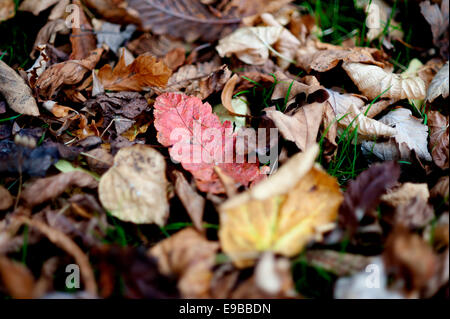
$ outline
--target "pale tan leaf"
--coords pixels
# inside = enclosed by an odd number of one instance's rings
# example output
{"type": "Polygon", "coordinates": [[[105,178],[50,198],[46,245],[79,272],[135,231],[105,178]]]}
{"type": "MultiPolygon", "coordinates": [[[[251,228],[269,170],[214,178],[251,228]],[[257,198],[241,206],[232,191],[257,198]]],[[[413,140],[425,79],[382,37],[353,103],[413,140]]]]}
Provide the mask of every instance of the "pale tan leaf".
{"type": "Polygon", "coordinates": [[[141,144],[137,144],[130,147],[123,148],[119,150],[114,159],[114,164],[101,178],[99,186],[99,197],[102,204],[111,214],[120,219],[138,224],[155,223],[163,227],[169,214],[169,206],[167,196],[167,183],[165,172],[166,166],[164,158],[159,152],[150,147],[141,144]]]}
{"type": "Polygon", "coordinates": [[[33,96],[30,88],[20,76],[10,67],[7,64],[0,60],[0,92],[3,96],[11,109],[18,113],[21,113],[27,115],[36,116],[40,115],[38,107],[36,102],[33,96]]]}
{"type": "Polygon", "coordinates": [[[0,23],[3,21],[5,21],[15,16],[15,1],[13,0],[0,0],[0,23]]]}
{"type": "Polygon", "coordinates": [[[385,202],[394,207],[408,204],[413,198],[417,197],[421,199],[426,202],[429,200],[430,194],[426,183],[420,184],[416,184],[407,182],[403,184],[399,187],[391,190],[387,193],[381,196],[381,200],[385,202]]]}
{"type": "Polygon", "coordinates": [[[276,26],[274,27],[252,27],[240,28],[226,37],[221,39],[216,47],[216,49],[221,57],[230,57],[233,53],[242,61],[248,64],[255,65],[260,65],[265,63],[269,57],[269,46],[272,46],[280,37],[283,31],[283,27],[276,26]]]}
{"type": "Polygon", "coordinates": [[[159,270],[166,275],[179,277],[178,286],[183,298],[205,298],[209,296],[210,283],[213,275],[212,268],[215,263],[215,256],[219,248],[218,242],[209,241],[192,228],[186,228],[168,238],[160,242],[148,251],[150,255],[157,258],[159,270]]]}
{"type": "Polygon", "coordinates": [[[303,106],[292,116],[288,115],[276,110],[266,110],[266,114],[273,122],[285,139],[296,143],[298,148],[303,151],[307,150],[311,146],[315,145],[325,109],[325,103],[314,103],[303,106]]]}
{"type": "Polygon", "coordinates": [[[426,87],[424,82],[419,76],[406,77],[404,78],[400,75],[389,72],[377,66],[351,62],[347,62],[342,65],[343,68],[361,92],[370,99],[376,98],[377,96],[395,99],[397,100],[404,99],[424,99],[426,94],[426,87]]]}
{"type": "Polygon", "coordinates": [[[20,12],[21,11],[25,11],[30,12],[37,16],[41,12],[47,9],[60,1],[61,0],[24,0],[19,7],[20,12]]]}
{"type": "Polygon", "coordinates": [[[428,88],[426,100],[429,102],[433,102],[437,97],[441,96],[446,99],[449,95],[449,62],[447,61],[445,65],[438,72],[433,79],[428,88]]]}

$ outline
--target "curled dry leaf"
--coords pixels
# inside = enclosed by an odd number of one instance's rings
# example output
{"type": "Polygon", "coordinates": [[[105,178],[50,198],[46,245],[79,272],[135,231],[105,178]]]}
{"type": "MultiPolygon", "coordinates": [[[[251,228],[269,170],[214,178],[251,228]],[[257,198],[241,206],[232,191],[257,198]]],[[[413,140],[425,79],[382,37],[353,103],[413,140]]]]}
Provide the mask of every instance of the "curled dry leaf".
{"type": "Polygon", "coordinates": [[[94,177],[86,173],[79,171],[71,171],[73,172],[61,173],[55,176],[38,179],[30,185],[26,187],[21,196],[26,202],[28,206],[32,207],[40,204],[46,201],[57,197],[63,193],[67,188],[72,186],[92,188],[96,188],[98,184],[94,177]]]}
{"type": "Polygon", "coordinates": [[[407,182],[397,188],[393,189],[389,191],[381,197],[382,201],[394,207],[407,204],[413,199],[417,197],[421,199],[426,202],[427,202],[430,195],[427,184],[426,183],[420,184],[416,184],[407,182]]]}
{"type": "Polygon", "coordinates": [[[449,119],[437,111],[429,111],[427,115],[428,115],[428,126],[430,130],[430,138],[429,145],[434,163],[442,169],[449,168],[449,119]]]}
{"type": "Polygon", "coordinates": [[[155,223],[160,226],[164,225],[169,213],[169,206],[167,196],[167,188],[168,184],[165,173],[166,165],[164,158],[159,152],[152,148],[144,145],[137,144],[130,147],[120,149],[114,158],[114,164],[101,178],[99,186],[99,197],[102,204],[111,214],[120,219],[138,224],[155,223]]]}
{"type": "Polygon", "coordinates": [[[275,44],[279,39],[283,31],[283,27],[279,26],[271,26],[269,27],[250,27],[240,28],[226,37],[221,39],[216,47],[216,49],[221,57],[229,57],[234,54],[242,61],[248,64],[257,65],[265,64],[269,57],[269,47],[275,44]]]}
{"type": "Polygon", "coordinates": [[[163,62],[148,54],[143,54],[136,58],[131,64],[127,65],[125,58],[125,54],[123,53],[114,69],[110,65],[106,65],[101,68],[98,73],[98,78],[105,89],[115,91],[141,91],[146,87],[154,86],[163,87],[166,85],[172,73],[170,69],[163,62]]]}
{"type": "Polygon", "coordinates": [[[174,235],[160,242],[149,250],[149,254],[157,258],[159,270],[164,274],[170,276],[176,275],[179,279],[178,284],[178,288],[183,298],[205,298],[209,296],[210,283],[213,275],[212,268],[215,263],[215,256],[219,248],[218,242],[209,241],[203,236],[191,228],[187,228],[180,231],[174,235]]]}
{"type": "Polygon", "coordinates": [[[36,87],[40,95],[46,97],[47,99],[51,98],[62,85],[73,85],[82,81],[86,73],[93,70],[100,59],[104,49],[99,48],[91,52],[87,58],[82,60],[71,60],[56,64],[45,70],[36,82],[36,87]]]}
{"type": "Polygon", "coordinates": [[[335,179],[329,176],[318,167],[314,167],[314,162],[319,150],[317,144],[304,152],[295,155],[287,162],[272,176],[256,185],[249,190],[230,199],[219,206],[220,222],[219,237],[222,249],[232,260],[235,265],[239,267],[251,266],[260,253],[266,251],[272,251],[289,257],[298,254],[305,246],[309,242],[326,229],[331,230],[328,226],[336,220],[339,205],[342,201],[342,195],[335,179]]]}
{"type": "Polygon", "coordinates": [[[182,173],[178,171],[174,171],[173,173],[176,179],[175,182],[175,191],[177,195],[180,199],[188,214],[192,221],[195,228],[199,231],[203,231],[203,216],[205,204],[205,199],[200,195],[196,191],[188,182],[182,173]]]}
{"type": "Polygon", "coordinates": [[[449,62],[447,61],[444,66],[440,69],[431,82],[428,88],[426,100],[429,102],[433,102],[437,97],[441,96],[446,99],[449,95],[449,62]]]}
{"type": "Polygon", "coordinates": [[[325,109],[325,103],[318,103],[314,103],[302,106],[294,115],[290,116],[276,110],[266,110],[266,115],[273,121],[283,137],[287,140],[294,142],[301,151],[305,151],[310,147],[315,145],[320,126],[322,122],[325,109]]]}
{"type": "Polygon", "coordinates": [[[236,113],[234,109],[232,104],[233,92],[237,82],[239,81],[239,76],[235,73],[226,83],[221,94],[221,100],[222,104],[229,112],[236,113]]]}
{"type": "Polygon", "coordinates": [[[368,153],[372,153],[384,160],[404,159],[407,160],[411,158],[411,152],[414,151],[419,158],[430,162],[432,158],[427,149],[428,127],[421,123],[423,122],[413,116],[410,110],[402,108],[397,108],[384,116],[378,121],[395,129],[396,131],[391,140],[387,142],[376,143],[371,141],[367,141],[363,142],[363,147],[368,153]]]}
{"type": "Polygon", "coordinates": [[[345,62],[342,66],[352,80],[361,92],[370,99],[376,98],[377,96],[390,98],[398,100],[403,99],[417,99],[421,100],[425,99],[426,93],[426,86],[423,80],[417,76],[410,76],[403,78],[401,75],[386,71],[378,66],[351,62],[345,62]]]}
{"type": "Polygon", "coordinates": [[[35,100],[29,87],[21,77],[11,68],[7,64],[0,60],[0,93],[5,99],[11,109],[18,113],[21,113],[27,115],[36,116],[40,115],[38,107],[35,100]]]}
{"type": "Polygon", "coordinates": [[[0,185],[0,211],[5,210],[9,208],[13,205],[13,198],[9,192],[4,186],[0,185]]]}

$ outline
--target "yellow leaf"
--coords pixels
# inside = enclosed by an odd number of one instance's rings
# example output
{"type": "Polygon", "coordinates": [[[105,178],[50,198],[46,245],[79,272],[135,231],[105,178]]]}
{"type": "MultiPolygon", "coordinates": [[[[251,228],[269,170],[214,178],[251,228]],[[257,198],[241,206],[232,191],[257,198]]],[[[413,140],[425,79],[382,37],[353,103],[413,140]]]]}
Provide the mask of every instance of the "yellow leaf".
{"type": "Polygon", "coordinates": [[[228,200],[219,207],[220,217],[220,224],[219,237],[222,249],[232,260],[237,267],[244,267],[252,265],[261,252],[270,251],[290,257],[300,253],[307,243],[314,239],[335,222],[338,214],[338,209],[343,198],[336,180],[327,174],[314,162],[319,150],[316,144],[305,152],[296,154],[277,171],[274,175],[247,191],[228,200]]]}

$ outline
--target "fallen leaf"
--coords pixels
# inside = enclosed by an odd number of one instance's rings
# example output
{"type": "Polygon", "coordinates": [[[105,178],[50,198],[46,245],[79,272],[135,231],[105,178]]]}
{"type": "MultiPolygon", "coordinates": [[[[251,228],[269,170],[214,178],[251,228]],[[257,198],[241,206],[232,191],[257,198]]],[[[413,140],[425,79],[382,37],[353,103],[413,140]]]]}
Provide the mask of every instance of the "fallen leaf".
{"type": "Polygon", "coordinates": [[[440,48],[440,52],[442,57],[448,59],[448,45],[447,45],[449,38],[448,28],[449,24],[449,0],[442,0],[440,9],[438,3],[431,4],[430,1],[422,1],[420,4],[420,9],[422,14],[428,23],[430,24],[433,37],[433,42],[436,46],[440,48]]]}
{"type": "Polygon", "coordinates": [[[376,98],[377,96],[395,99],[397,100],[404,99],[425,99],[426,93],[426,87],[424,81],[418,76],[403,77],[400,75],[389,72],[377,66],[351,62],[345,62],[342,66],[354,83],[362,93],[370,99],[376,98]]]}
{"type": "Polygon", "coordinates": [[[267,116],[273,121],[283,137],[287,140],[294,142],[301,151],[305,151],[316,144],[320,126],[322,122],[325,109],[325,103],[313,103],[300,107],[294,115],[288,115],[276,110],[265,110],[267,116]]]}
{"type": "Polygon", "coordinates": [[[33,291],[35,287],[35,280],[30,270],[25,266],[21,263],[11,260],[5,257],[0,255],[0,277],[2,282],[8,293],[12,298],[17,299],[29,299],[33,298],[33,291]]]}
{"type": "Polygon", "coordinates": [[[441,197],[447,200],[448,203],[449,193],[449,176],[442,176],[438,181],[433,187],[430,192],[431,197],[441,197]]]}
{"type": "Polygon", "coordinates": [[[105,149],[101,147],[99,147],[86,152],[85,154],[89,168],[93,171],[102,174],[108,170],[113,164],[114,159],[112,155],[105,149]]]}
{"type": "Polygon", "coordinates": [[[178,288],[183,298],[206,298],[209,294],[210,282],[212,278],[212,268],[215,263],[215,256],[219,248],[218,242],[209,241],[203,236],[191,228],[187,228],[160,242],[148,251],[149,254],[157,258],[159,270],[166,275],[176,275],[179,279],[178,284],[178,288]]]}
{"type": "Polygon", "coordinates": [[[381,164],[374,164],[368,169],[359,174],[358,177],[350,182],[344,194],[344,200],[339,211],[339,222],[340,226],[349,231],[350,235],[354,233],[360,222],[366,215],[372,215],[377,205],[379,204],[381,196],[387,192],[390,187],[394,186],[400,176],[400,165],[394,162],[385,162],[381,164]]]}
{"type": "Polygon", "coordinates": [[[9,192],[4,186],[0,185],[0,211],[6,210],[9,208],[13,205],[13,198],[9,192]]]}
{"type": "Polygon", "coordinates": [[[43,11],[49,8],[59,2],[59,0],[24,0],[19,7],[20,12],[21,11],[25,11],[33,13],[36,16],[40,14],[43,11]]]}
{"type": "Polygon", "coordinates": [[[257,163],[235,162],[233,149],[235,140],[230,122],[221,123],[217,115],[213,114],[211,106],[195,97],[172,93],[165,93],[157,98],[154,105],[155,126],[158,140],[162,145],[170,147],[169,152],[173,160],[182,164],[183,168],[192,173],[200,190],[205,192],[220,193],[224,192],[223,186],[214,170],[215,165],[219,166],[223,172],[233,178],[237,183],[246,186],[259,175],[259,168],[257,163]],[[233,158],[227,158],[232,154],[233,158]]]}
{"type": "Polygon", "coordinates": [[[69,112],[75,112],[75,110],[69,107],[68,107],[61,105],[60,105],[54,101],[52,101],[48,100],[50,101],[46,101],[43,103],[43,107],[47,109],[49,111],[55,116],[59,118],[65,117],[69,115],[69,112]]]}
{"type": "Polygon", "coordinates": [[[416,196],[408,202],[404,204],[399,205],[396,209],[394,219],[394,223],[406,227],[411,230],[423,228],[429,224],[435,217],[434,210],[432,206],[425,200],[419,196],[416,196]]]}
{"type": "Polygon", "coordinates": [[[146,87],[154,86],[163,87],[166,85],[172,73],[170,69],[163,62],[148,54],[143,54],[138,57],[129,65],[126,64],[125,59],[125,54],[122,54],[117,65],[112,69],[110,65],[106,65],[101,68],[98,73],[98,77],[105,90],[120,91],[141,91],[146,87]]]}
{"type": "Polygon", "coordinates": [[[290,257],[299,253],[308,242],[312,240],[326,228],[336,220],[338,210],[342,197],[337,182],[318,167],[314,167],[314,161],[318,153],[318,146],[313,146],[306,151],[295,155],[279,169],[276,173],[247,191],[232,198],[219,206],[220,221],[219,236],[222,249],[232,260],[235,265],[240,268],[252,265],[259,254],[265,251],[272,251],[290,257]],[[299,197],[306,200],[299,201],[299,197]]]}
{"type": "Polygon", "coordinates": [[[30,89],[23,79],[11,68],[7,64],[0,60],[0,92],[5,99],[11,109],[18,113],[21,113],[27,115],[36,116],[40,115],[38,107],[30,89]]]}
{"type": "Polygon", "coordinates": [[[70,40],[72,47],[72,52],[70,56],[70,60],[79,60],[86,59],[90,54],[90,52],[96,49],[96,39],[93,30],[92,26],[88,20],[82,8],[79,0],[74,0],[73,3],[74,5],[78,6],[78,23],[73,25],[70,40]]]}
{"type": "Polygon", "coordinates": [[[429,102],[433,102],[437,97],[441,96],[446,99],[449,95],[449,62],[447,61],[445,65],[440,69],[431,82],[428,88],[426,99],[429,102]]]}
{"type": "Polygon", "coordinates": [[[15,4],[14,0],[0,0],[0,23],[3,21],[5,21],[15,16],[15,4]]]}
{"type": "Polygon", "coordinates": [[[186,51],[184,47],[177,47],[168,52],[164,57],[164,62],[173,72],[185,63],[186,55],[186,51]]]}
{"type": "Polygon", "coordinates": [[[104,49],[99,48],[91,52],[88,58],[81,60],[71,60],[53,65],[45,70],[36,82],[36,87],[38,90],[40,95],[48,99],[52,97],[62,85],[73,85],[82,81],[84,77],[89,71],[93,70],[100,59],[104,49]]]}
{"type": "Polygon", "coordinates": [[[442,169],[449,168],[449,123],[448,116],[446,117],[437,111],[430,111],[427,113],[428,119],[427,123],[430,131],[430,138],[429,145],[434,163],[442,169]]]}
{"type": "Polygon", "coordinates": [[[101,21],[94,18],[92,22],[96,31],[97,43],[100,45],[105,44],[110,50],[119,55],[119,50],[122,45],[125,41],[129,40],[136,29],[136,26],[132,25],[127,25],[124,30],[121,30],[122,26],[120,24],[116,24],[110,23],[106,21],[101,21]]]}
{"type": "Polygon", "coordinates": [[[239,75],[235,74],[228,80],[223,88],[221,95],[221,100],[222,104],[229,112],[236,113],[232,105],[233,92],[237,82],[239,81],[239,75]]]}
{"type": "Polygon", "coordinates": [[[141,23],[144,30],[150,30],[154,33],[159,35],[164,34],[169,34],[175,37],[179,37],[183,38],[188,42],[193,42],[197,39],[201,39],[205,41],[215,41],[224,33],[237,27],[242,19],[236,17],[223,15],[220,17],[210,12],[201,2],[193,0],[179,0],[175,3],[167,3],[161,0],[129,0],[128,7],[138,12],[141,23]]]}
{"type": "Polygon", "coordinates": [[[382,35],[395,38],[402,38],[403,34],[400,23],[394,20],[391,15],[393,9],[383,1],[379,0],[373,0],[369,1],[364,1],[365,4],[364,7],[367,14],[366,23],[369,24],[366,36],[368,41],[372,41],[382,35]],[[386,33],[383,32],[388,22],[389,24],[389,28],[387,28],[386,33]]]}
{"type": "Polygon", "coordinates": [[[192,221],[195,228],[199,231],[203,231],[203,216],[205,204],[205,199],[200,195],[196,191],[188,182],[182,173],[178,171],[174,171],[173,173],[175,176],[175,191],[177,195],[180,199],[188,214],[192,221]]]}
{"type": "Polygon", "coordinates": [[[167,196],[167,180],[165,174],[165,170],[166,166],[164,158],[159,152],[150,147],[139,144],[120,149],[114,158],[114,164],[101,178],[99,186],[99,197],[102,204],[112,215],[122,220],[140,224],[155,223],[160,226],[164,225],[169,213],[169,206],[167,196]]]}
{"type": "Polygon", "coordinates": [[[54,176],[38,179],[30,185],[26,187],[21,196],[26,202],[28,206],[32,207],[40,204],[46,201],[57,197],[63,193],[67,188],[72,186],[92,188],[96,188],[98,184],[96,180],[91,175],[78,171],[62,173],[54,176]]]}
{"type": "Polygon", "coordinates": [[[428,187],[426,183],[420,184],[416,184],[407,182],[403,184],[399,187],[394,189],[389,190],[387,193],[381,196],[381,200],[386,203],[394,207],[407,204],[413,199],[417,197],[427,202],[430,195],[429,192],[428,187]]]}
{"type": "Polygon", "coordinates": [[[216,49],[221,57],[229,57],[234,54],[242,61],[248,64],[257,65],[265,64],[269,57],[269,47],[275,44],[279,39],[283,31],[283,27],[277,26],[267,27],[250,27],[240,28],[231,34],[224,38],[220,39],[216,49]]]}
{"type": "Polygon", "coordinates": [[[366,266],[370,263],[370,258],[362,255],[341,252],[332,250],[324,249],[308,249],[305,253],[305,259],[308,264],[314,267],[318,267],[322,269],[335,274],[340,277],[343,276],[350,276],[364,270],[366,266]]]}

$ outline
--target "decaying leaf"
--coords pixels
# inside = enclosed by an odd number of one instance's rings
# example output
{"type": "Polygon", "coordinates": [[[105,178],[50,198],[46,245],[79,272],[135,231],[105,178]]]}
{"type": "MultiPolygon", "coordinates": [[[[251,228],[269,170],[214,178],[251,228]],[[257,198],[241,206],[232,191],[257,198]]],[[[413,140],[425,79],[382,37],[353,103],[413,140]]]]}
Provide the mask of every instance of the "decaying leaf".
{"type": "Polygon", "coordinates": [[[74,0],[73,3],[74,5],[78,6],[79,10],[78,23],[73,25],[70,40],[72,47],[72,52],[70,56],[70,60],[81,60],[86,58],[89,56],[90,52],[96,49],[96,39],[91,25],[84,12],[81,8],[81,4],[79,0],[74,0]]]}
{"type": "Polygon", "coordinates": [[[212,278],[212,268],[215,263],[215,255],[219,248],[218,242],[209,241],[203,236],[191,228],[187,228],[160,242],[155,246],[149,250],[149,254],[157,258],[159,270],[166,275],[174,275],[179,277],[178,288],[184,298],[206,298],[209,294],[210,282],[212,278]]]}
{"type": "Polygon", "coordinates": [[[73,85],[82,81],[87,72],[93,70],[100,59],[104,49],[99,48],[91,52],[88,58],[81,60],[71,60],[53,65],[44,71],[36,83],[36,87],[38,90],[40,95],[45,97],[48,99],[52,97],[62,85],[73,85]]]}
{"type": "Polygon", "coordinates": [[[430,132],[430,138],[429,145],[434,163],[438,166],[443,169],[449,168],[449,119],[437,111],[429,111],[427,115],[428,115],[428,125],[430,132]]]}
{"type": "Polygon", "coordinates": [[[220,18],[215,15],[206,8],[201,2],[193,0],[179,0],[175,2],[170,2],[159,0],[130,0],[127,5],[138,13],[143,28],[159,35],[164,34],[169,34],[175,37],[183,37],[187,42],[192,42],[199,38],[206,41],[213,41],[219,39],[222,33],[227,32],[237,27],[240,22],[240,18],[224,16],[220,18]]]}
{"type": "Polygon", "coordinates": [[[257,65],[265,64],[269,57],[269,47],[275,44],[279,39],[283,31],[283,27],[279,26],[271,26],[267,27],[252,27],[240,28],[228,36],[219,40],[219,44],[217,45],[216,49],[221,57],[228,57],[234,54],[242,61],[248,64],[257,65]]]}
{"type": "Polygon", "coordinates": [[[433,187],[430,192],[431,197],[441,197],[448,200],[449,196],[449,176],[442,176],[438,181],[433,187]]]}
{"type": "Polygon", "coordinates": [[[426,99],[429,102],[433,102],[437,97],[441,96],[446,99],[449,95],[449,62],[447,61],[445,65],[438,72],[433,79],[428,88],[426,99]]]}
{"type": "Polygon", "coordinates": [[[4,186],[0,185],[0,211],[5,210],[11,207],[13,203],[13,198],[9,192],[4,186]]]}
{"type": "Polygon", "coordinates": [[[417,197],[427,202],[430,195],[429,192],[428,187],[426,183],[420,184],[409,183],[405,183],[398,188],[389,190],[387,193],[381,196],[382,201],[394,207],[396,207],[400,205],[404,205],[410,202],[413,198],[417,197]]]}
{"type": "Polygon", "coordinates": [[[166,164],[164,158],[159,152],[152,148],[147,146],[137,144],[130,147],[123,148],[118,152],[114,158],[114,164],[101,178],[99,186],[99,197],[102,204],[111,214],[120,219],[138,224],[153,223],[163,226],[168,216],[169,210],[167,195],[167,181],[165,173],[166,164]]]}
{"type": "Polygon", "coordinates": [[[203,231],[203,216],[205,204],[205,199],[200,195],[196,191],[194,187],[190,185],[182,173],[178,171],[174,171],[175,179],[175,191],[181,201],[193,223],[194,227],[199,231],[203,231]]]}
{"type": "Polygon", "coordinates": [[[38,116],[40,115],[38,107],[30,89],[22,78],[11,68],[7,64],[0,60],[0,94],[4,97],[10,108],[14,110],[15,112],[33,116],[38,116]]]}
{"type": "Polygon", "coordinates": [[[126,64],[125,58],[125,54],[122,54],[117,65],[112,69],[110,65],[106,65],[101,68],[98,73],[98,77],[105,90],[122,91],[141,91],[146,87],[155,86],[164,87],[172,74],[171,70],[161,61],[154,57],[148,54],[143,54],[138,57],[129,65],[126,64]]]}
{"type": "Polygon", "coordinates": [[[377,66],[351,62],[345,62],[342,66],[352,80],[361,92],[370,99],[376,98],[377,96],[391,98],[398,100],[403,99],[425,99],[426,93],[426,87],[424,82],[419,76],[411,76],[403,78],[401,75],[389,72],[377,66]]]}
{"type": "Polygon", "coordinates": [[[414,151],[419,158],[430,162],[432,158],[427,149],[428,127],[421,123],[423,122],[413,116],[410,110],[402,108],[397,108],[381,118],[379,122],[396,129],[396,131],[391,140],[387,142],[375,143],[371,141],[366,141],[363,143],[363,147],[366,151],[374,154],[378,157],[384,160],[404,159],[407,160],[411,158],[411,152],[414,151]]]}
{"type": "Polygon", "coordinates": [[[0,0],[0,22],[5,21],[15,16],[15,1],[13,0],[0,0]]]}
{"type": "Polygon", "coordinates": [[[420,4],[420,9],[422,14],[428,23],[430,24],[433,37],[433,42],[436,46],[440,48],[441,56],[448,59],[448,48],[449,34],[448,30],[449,22],[449,0],[442,0],[440,8],[437,3],[431,4],[430,1],[422,1],[420,4]]]}
{"type": "Polygon", "coordinates": [[[309,265],[323,269],[333,273],[339,276],[349,276],[361,271],[370,263],[370,258],[365,256],[356,254],[339,252],[332,250],[318,250],[310,249],[305,252],[305,259],[309,265]]]}
{"type": "Polygon", "coordinates": [[[63,193],[68,187],[73,186],[92,188],[96,188],[98,184],[96,180],[91,175],[78,171],[72,171],[74,172],[61,173],[55,176],[43,178],[37,180],[26,188],[22,193],[22,197],[26,202],[31,207],[42,203],[46,201],[57,197],[63,193]]]}
{"type": "Polygon", "coordinates": [[[299,253],[309,241],[325,230],[330,230],[329,225],[335,222],[342,197],[337,182],[318,167],[314,166],[314,160],[318,153],[318,146],[313,146],[303,153],[296,154],[273,175],[266,180],[261,182],[249,190],[230,199],[219,206],[220,222],[219,237],[222,249],[232,260],[235,265],[239,267],[251,266],[260,253],[266,251],[272,251],[287,256],[293,256],[299,253]]]}
{"type": "Polygon", "coordinates": [[[322,122],[325,109],[325,104],[316,102],[301,107],[294,115],[290,116],[276,110],[266,110],[265,112],[270,119],[274,121],[275,125],[279,130],[283,137],[287,140],[295,142],[298,148],[303,151],[316,144],[317,136],[318,135],[320,126],[322,122]]]}
{"type": "Polygon", "coordinates": [[[0,255],[0,283],[3,282],[3,285],[6,289],[10,296],[16,299],[28,299],[33,298],[33,293],[35,286],[35,280],[30,270],[24,265],[16,261],[11,260],[5,257],[0,255]]]}

